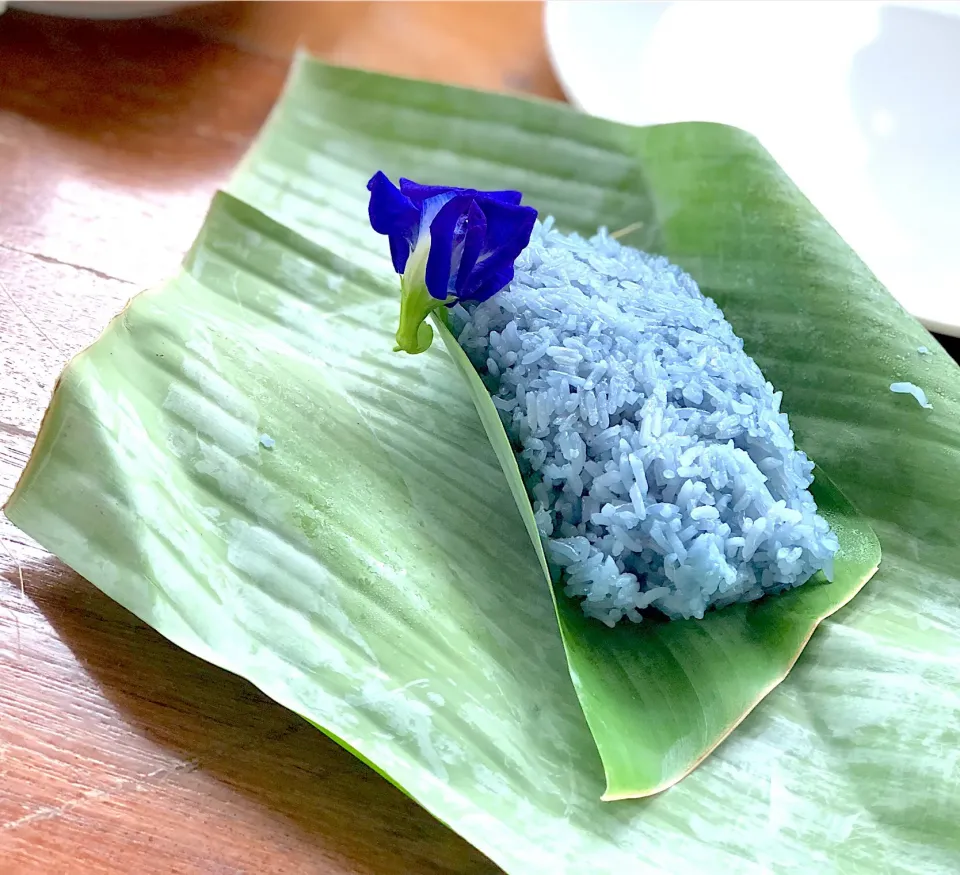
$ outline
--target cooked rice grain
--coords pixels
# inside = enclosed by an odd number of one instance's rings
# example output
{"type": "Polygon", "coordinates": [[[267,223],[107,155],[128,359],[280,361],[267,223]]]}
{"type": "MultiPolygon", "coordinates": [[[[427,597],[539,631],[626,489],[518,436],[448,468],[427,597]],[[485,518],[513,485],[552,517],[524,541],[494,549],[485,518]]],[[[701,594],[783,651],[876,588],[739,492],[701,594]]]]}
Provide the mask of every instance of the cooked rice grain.
{"type": "Polygon", "coordinates": [[[786,415],[779,410],[781,397],[765,379],[714,301],[703,296],[692,278],[666,260],[621,245],[602,231],[590,240],[557,232],[550,218],[537,226],[509,287],[481,305],[456,306],[452,313],[460,344],[483,377],[515,448],[550,563],[563,571],[566,594],[582,599],[583,612],[612,626],[625,617],[639,623],[642,609],[653,607],[672,618],[703,617],[706,610],[799,586],[821,568],[829,579],[838,543],[810,496],[813,464],[795,445],[786,415]]]}

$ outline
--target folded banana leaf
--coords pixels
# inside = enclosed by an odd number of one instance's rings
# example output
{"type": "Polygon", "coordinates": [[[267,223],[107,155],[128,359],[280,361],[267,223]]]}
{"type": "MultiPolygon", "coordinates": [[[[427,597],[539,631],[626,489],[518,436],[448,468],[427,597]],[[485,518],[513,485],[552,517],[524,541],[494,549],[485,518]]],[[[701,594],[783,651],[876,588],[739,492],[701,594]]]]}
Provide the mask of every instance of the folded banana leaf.
{"type": "Polygon", "coordinates": [[[944,353],[917,354],[927,335],[895,303],[749,135],[697,123],[638,130],[587,118],[561,107],[303,63],[226,195],[218,196],[181,274],[160,291],[140,295],[61,379],[25,475],[7,508],[10,519],[180,646],[250,679],[274,699],[306,716],[511,872],[729,871],[948,872],[958,867],[958,667],[955,522],[960,506],[956,367],[944,353]],[[367,227],[364,183],[374,169],[450,184],[516,188],[569,231],[643,224],[625,242],[663,253],[686,268],[719,304],[783,399],[800,443],[861,510],[865,522],[822,475],[817,496],[844,544],[837,580],[695,621],[609,630],[584,620],[560,592],[555,610],[503,443],[488,415],[478,417],[455,345],[411,358],[391,352],[398,308],[396,284],[382,241],[367,227]],[[884,544],[884,567],[860,597],[821,628],[791,675],[704,764],[668,792],[643,801],[599,802],[658,790],[687,772],[787,671],[818,621],[854,596],[879,559],[870,525],[884,544]],[[934,410],[888,390],[895,379],[924,387],[934,410]]]}
{"type": "Polygon", "coordinates": [[[534,514],[508,438],[487,389],[453,336],[438,319],[437,328],[469,385],[482,422],[509,484],[547,583],[557,584],[554,602],[572,678],[604,765],[607,782],[604,800],[641,798],[666,789],[697,766],[789,671],[820,621],[846,604],[876,571],[881,549],[875,535],[864,520],[820,470],[812,488],[821,514],[828,520],[841,545],[830,585],[821,574],[802,588],[754,604],[734,606],[707,614],[703,619],[665,622],[608,629],[588,619],[562,591],[562,579],[552,576],[538,535],[534,514]]]}

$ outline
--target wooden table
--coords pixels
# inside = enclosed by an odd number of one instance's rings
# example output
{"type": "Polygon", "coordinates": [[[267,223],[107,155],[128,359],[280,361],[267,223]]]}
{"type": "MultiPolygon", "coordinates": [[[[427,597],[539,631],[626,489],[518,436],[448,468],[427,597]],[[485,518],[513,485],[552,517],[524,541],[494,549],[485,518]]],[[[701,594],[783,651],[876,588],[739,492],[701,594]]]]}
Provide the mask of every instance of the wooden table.
{"type": "MultiPolygon", "coordinates": [[[[543,48],[540,7],[533,3],[268,4],[206,5],[157,20],[120,23],[69,21],[7,11],[0,22],[0,502],[9,494],[28,454],[56,376],[68,357],[93,339],[129,296],[172,273],[199,226],[210,198],[244,152],[277,96],[297,43],[332,61],[470,85],[561,98],[543,48]]],[[[357,760],[244,682],[175,648],[2,520],[0,527],[0,875],[80,873],[491,873],[496,867],[357,760]]]]}

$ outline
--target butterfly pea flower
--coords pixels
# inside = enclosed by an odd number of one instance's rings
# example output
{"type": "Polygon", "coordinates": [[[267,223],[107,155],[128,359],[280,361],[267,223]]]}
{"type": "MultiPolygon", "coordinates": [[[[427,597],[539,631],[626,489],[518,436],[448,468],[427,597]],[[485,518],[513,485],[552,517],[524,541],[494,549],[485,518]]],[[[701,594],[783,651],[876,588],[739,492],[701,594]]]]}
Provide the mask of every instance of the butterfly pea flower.
{"type": "Polygon", "coordinates": [[[383,172],[377,172],[368,183],[370,224],[376,232],[388,236],[393,267],[401,277],[401,309],[395,349],[413,354],[425,351],[432,342],[433,330],[425,321],[431,312],[458,302],[485,301],[509,284],[514,276],[514,262],[529,242],[538,211],[520,203],[523,195],[516,191],[480,191],[455,187],[423,185],[401,177],[398,189],[383,172]]]}

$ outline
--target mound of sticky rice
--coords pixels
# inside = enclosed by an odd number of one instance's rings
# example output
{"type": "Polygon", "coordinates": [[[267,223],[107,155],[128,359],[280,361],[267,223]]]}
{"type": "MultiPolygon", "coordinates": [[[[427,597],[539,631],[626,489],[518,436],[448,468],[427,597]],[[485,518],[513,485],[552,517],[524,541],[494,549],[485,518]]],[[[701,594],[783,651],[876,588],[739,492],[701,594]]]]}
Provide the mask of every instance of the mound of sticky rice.
{"type": "Polygon", "coordinates": [[[786,414],[780,412],[781,395],[768,383],[715,303],[702,295],[691,277],[664,259],[623,246],[603,232],[590,239],[558,233],[550,219],[536,227],[530,244],[517,261],[515,281],[487,302],[452,309],[453,324],[460,343],[484,379],[515,448],[550,564],[562,571],[566,594],[582,599],[583,612],[612,626],[624,618],[640,622],[642,609],[654,608],[671,618],[701,618],[706,610],[798,587],[820,569],[830,578],[838,540],[820,516],[810,492],[813,464],[795,445],[786,414]]]}

